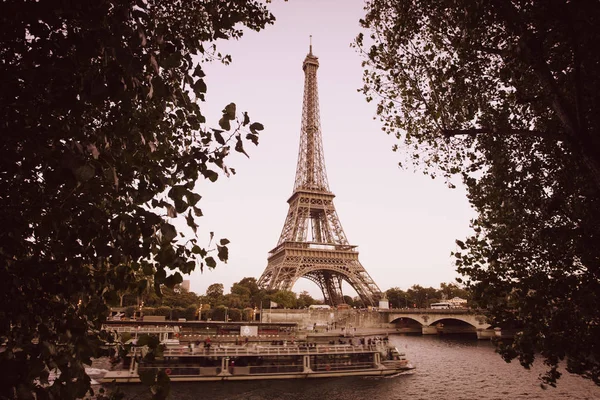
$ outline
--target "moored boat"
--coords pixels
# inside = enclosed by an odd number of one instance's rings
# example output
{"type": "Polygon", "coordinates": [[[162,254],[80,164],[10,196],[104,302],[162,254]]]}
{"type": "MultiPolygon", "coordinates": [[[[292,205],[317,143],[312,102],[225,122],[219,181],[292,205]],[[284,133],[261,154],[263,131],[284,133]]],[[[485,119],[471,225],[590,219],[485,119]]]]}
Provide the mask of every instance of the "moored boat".
{"type": "Polygon", "coordinates": [[[107,372],[101,381],[105,383],[110,382],[140,382],[140,375],[147,371],[162,371],[168,375],[172,381],[190,382],[195,381],[291,379],[336,377],[343,376],[387,376],[406,372],[414,368],[405,357],[394,346],[382,341],[372,344],[349,344],[327,345],[303,343],[290,345],[285,344],[269,345],[254,344],[211,346],[200,348],[193,346],[170,346],[163,350],[161,357],[156,357],[152,362],[142,359],[142,348],[133,348],[126,358],[122,369],[107,372]]]}

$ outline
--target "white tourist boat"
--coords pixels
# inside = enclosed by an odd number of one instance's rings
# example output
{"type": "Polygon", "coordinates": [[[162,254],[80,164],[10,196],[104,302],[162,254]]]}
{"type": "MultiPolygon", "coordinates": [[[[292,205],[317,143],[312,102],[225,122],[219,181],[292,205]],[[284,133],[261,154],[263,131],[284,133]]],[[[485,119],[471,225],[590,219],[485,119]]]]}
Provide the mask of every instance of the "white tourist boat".
{"type": "Polygon", "coordinates": [[[165,348],[161,356],[150,362],[142,359],[143,348],[133,348],[124,361],[122,369],[107,372],[102,379],[102,383],[115,382],[140,382],[139,374],[149,370],[163,371],[169,376],[171,381],[188,382],[196,381],[292,379],[317,378],[348,376],[387,376],[403,373],[414,368],[405,357],[394,347],[383,341],[372,344],[353,345],[349,344],[329,345],[314,344],[276,345],[262,345],[254,344],[211,346],[206,347],[182,346],[165,348]]]}

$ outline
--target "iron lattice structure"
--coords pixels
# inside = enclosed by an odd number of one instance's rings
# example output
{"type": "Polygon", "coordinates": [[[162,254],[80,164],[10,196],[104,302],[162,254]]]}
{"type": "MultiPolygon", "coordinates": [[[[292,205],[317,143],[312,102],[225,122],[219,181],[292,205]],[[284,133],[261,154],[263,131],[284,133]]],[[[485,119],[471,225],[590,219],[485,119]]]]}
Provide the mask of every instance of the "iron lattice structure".
{"type": "Polygon", "coordinates": [[[291,290],[297,279],[306,278],[314,282],[321,288],[326,303],[334,306],[344,303],[342,288],[343,280],[351,285],[366,305],[375,305],[381,295],[381,291],[358,260],[358,252],[355,245],[350,245],[343,230],[333,203],[334,195],[330,190],[326,173],[320,123],[317,80],[318,58],[312,54],[312,44],[310,50],[303,63],[305,77],[301,134],[297,167],[293,195],[288,199],[289,210],[277,246],[269,253],[268,264],[258,283],[262,288],[280,290],[291,290]]]}

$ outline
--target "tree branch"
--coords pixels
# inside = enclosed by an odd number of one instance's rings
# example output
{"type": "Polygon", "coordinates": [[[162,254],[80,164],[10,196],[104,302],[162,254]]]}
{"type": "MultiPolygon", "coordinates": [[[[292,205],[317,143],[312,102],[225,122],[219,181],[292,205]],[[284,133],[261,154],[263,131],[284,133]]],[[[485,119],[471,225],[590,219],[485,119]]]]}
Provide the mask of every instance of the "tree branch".
{"type": "Polygon", "coordinates": [[[446,138],[463,135],[474,136],[482,134],[487,134],[533,136],[551,139],[558,141],[562,141],[566,138],[564,136],[556,133],[541,131],[522,129],[507,129],[497,130],[493,128],[474,128],[470,129],[442,129],[441,132],[446,138]]]}
{"type": "Polygon", "coordinates": [[[497,4],[498,16],[503,19],[507,28],[519,38],[519,49],[523,62],[531,67],[540,84],[547,91],[551,107],[560,121],[565,131],[565,137],[582,157],[583,163],[588,167],[597,186],[600,187],[600,145],[597,139],[593,137],[579,124],[574,112],[575,107],[570,107],[570,102],[560,90],[545,57],[541,40],[533,33],[523,21],[519,12],[512,3],[498,0],[497,4]]]}

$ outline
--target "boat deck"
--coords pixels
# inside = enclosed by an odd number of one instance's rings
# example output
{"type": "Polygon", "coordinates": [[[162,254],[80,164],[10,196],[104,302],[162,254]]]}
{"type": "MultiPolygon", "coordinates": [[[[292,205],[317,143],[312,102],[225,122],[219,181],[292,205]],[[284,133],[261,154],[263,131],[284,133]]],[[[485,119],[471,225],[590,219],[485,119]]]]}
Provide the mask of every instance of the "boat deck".
{"type": "Polygon", "coordinates": [[[210,348],[198,347],[191,348],[186,346],[182,346],[175,348],[168,348],[163,351],[163,356],[167,357],[172,356],[182,357],[183,356],[246,356],[269,355],[294,355],[323,354],[372,353],[384,350],[381,346],[373,345],[353,345],[343,344],[341,345],[320,345],[316,346],[300,345],[270,345],[266,346],[256,345],[252,345],[210,346],[210,348]]]}

